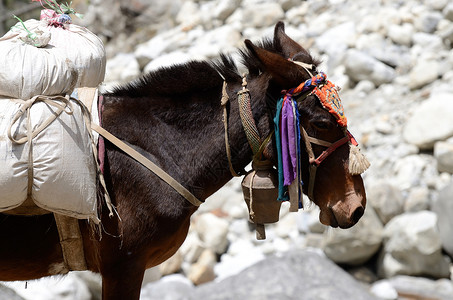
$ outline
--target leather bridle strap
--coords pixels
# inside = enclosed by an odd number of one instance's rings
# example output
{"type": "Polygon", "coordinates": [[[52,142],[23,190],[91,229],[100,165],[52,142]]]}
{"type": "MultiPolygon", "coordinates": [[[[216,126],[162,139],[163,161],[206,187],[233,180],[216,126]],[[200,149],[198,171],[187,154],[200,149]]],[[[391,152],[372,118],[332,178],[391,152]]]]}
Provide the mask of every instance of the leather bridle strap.
{"type": "Polygon", "coordinates": [[[191,203],[195,206],[200,206],[203,202],[199,200],[188,190],[167,173],[151,161],[131,147],[119,139],[103,128],[96,124],[92,123],[91,128],[98,133],[108,140],[116,146],[138,162],[150,170],[172,187],[181,195],[191,203]]]}
{"type": "Polygon", "coordinates": [[[317,169],[322,162],[332,153],[338,148],[349,141],[351,137],[346,136],[336,142],[332,143],[326,141],[311,137],[309,137],[305,129],[301,125],[300,127],[303,137],[305,143],[307,154],[308,154],[310,167],[309,168],[309,180],[308,195],[309,199],[313,201],[314,197],[313,193],[314,191],[314,184],[315,182],[317,169]],[[326,147],[327,147],[316,159],[312,147],[311,143],[326,147]]]}

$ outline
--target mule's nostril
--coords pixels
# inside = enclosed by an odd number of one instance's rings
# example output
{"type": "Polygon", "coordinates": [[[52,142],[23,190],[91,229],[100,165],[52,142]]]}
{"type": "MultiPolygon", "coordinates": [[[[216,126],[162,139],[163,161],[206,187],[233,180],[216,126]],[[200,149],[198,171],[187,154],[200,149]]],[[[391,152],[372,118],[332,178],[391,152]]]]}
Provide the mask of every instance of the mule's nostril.
{"type": "Polygon", "coordinates": [[[352,215],[352,221],[355,223],[357,223],[363,215],[364,213],[364,208],[361,206],[357,208],[352,215]]]}

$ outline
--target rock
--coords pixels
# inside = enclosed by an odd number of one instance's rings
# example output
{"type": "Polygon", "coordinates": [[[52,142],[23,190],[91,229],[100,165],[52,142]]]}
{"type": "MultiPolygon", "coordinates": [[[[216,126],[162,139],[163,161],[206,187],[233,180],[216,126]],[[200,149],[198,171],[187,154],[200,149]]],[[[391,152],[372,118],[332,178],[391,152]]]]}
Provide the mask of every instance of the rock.
{"type": "Polygon", "coordinates": [[[348,48],[354,45],[357,38],[356,28],[354,22],[346,22],[339,25],[333,27],[327,30],[315,40],[315,44],[320,51],[326,53],[329,58],[328,65],[328,70],[334,70],[338,65],[342,64],[343,58],[348,48]]]}
{"type": "Polygon", "coordinates": [[[421,186],[417,186],[415,187],[414,187],[410,190],[404,205],[404,211],[407,212],[415,212],[429,209],[429,191],[427,187],[421,186]]]}
{"type": "Polygon", "coordinates": [[[77,275],[77,272],[71,272],[66,275],[61,277],[61,276],[46,277],[36,280],[31,280],[26,282],[17,281],[8,283],[8,287],[14,290],[19,295],[25,299],[30,300],[44,300],[53,299],[70,300],[74,299],[87,300],[92,300],[100,295],[92,295],[87,285],[83,279],[77,275]],[[24,288],[26,283],[28,288],[24,288]]]}
{"type": "Polygon", "coordinates": [[[149,283],[142,288],[140,298],[142,300],[183,300],[188,299],[188,295],[192,294],[194,290],[194,286],[190,280],[179,274],[164,276],[161,280],[153,283],[149,283]]]}
{"type": "Polygon", "coordinates": [[[412,43],[412,37],[414,33],[414,29],[412,24],[408,23],[404,23],[400,25],[394,24],[390,24],[388,31],[388,35],[391,40],[396,43],[402,45],[409,47],[412,43]]]}
{"type": "Polygon", "coordinates": [[[409,87],[412,89],[418,89],[422,87],[435,81],[439,76],[439,65],[437,61],[431,60],[425,60],[423,59],[418,61],[411,71],[409,76],[410,78],[409,87]]]}
{"type": "Polygon", "coordinates": [[[367,187],[367,198],[369,202],[373,207],[382,223],[385,224],[397,215],[403,213],[403,209],[404,201],[403,196],[401,192],[397,187],[390,183],[385,181],[380,181],[380,182],[367,187]]]}
{"type": "Polygon", "coordinates": [[[443,10],[443,14],[445,18],[446,19],[452,21],[453,21],[453,3],[449,2],[443,10]]]}
{"type": "Polygon", "coordinates": [[[439,172],[447,172],[453,174],[453,143],[451,142],[436,142],[434,146],[434,157],[436,158],[437,162],[437,168],[439,172]]]}
{"type": "Polygon", "coordinates": [[[283,19],[285,15],[283,10],[279,4],[274,2],[254,2],[244,2],[242,10],[236,10],[226,21],[227,24],[237,24],[244,28],[250,27],[261,28],[275,25],[279,20],[283,19]],[[255,13],[259,10],[259,14],[255,13]]]}
{"type": "Polygon", "coordinates": [[[152,60],[157,58],[166,53],[172,52],[189,46],[197,39],[205,34],[205,31],[198,27],[186,32],[180,27],[176,27],[155,36],[151,39],[144,43],[139,44],[135,49],[134,54],[141,68],[143,68],[152,60]]]}
{"type": "Polygon", "coordinates": [[[332,229],[331,231],[324,235],[323,249],[327,257],[338,263],[343,263],[351,265],[356,265],[361,264],[369,260],[380,248],[382,241],[382,236],[383,226],[372,207],[368,206],[365,210],[365,214],[355,226],[349,229],[332,229]]]}
{"type": "Polygon", "coordinates": [[[214,270],[214,266],[216,262],[216,258],[215,253],[208,249],[202,253],[202,254],[197,262],[190,267],[189,273],[187,276],[195,285],[199,285],[204,283],[209,282],[214,280],[216,276],[214,270]]]}
{"type": "Polygon", "coordinates": [[[394,164],[393,167],[394,176],[393,181],[396,186],[402,191],[408,190],[413,187],[418,186],[423,182],[422,177],[424,171],[427,166],[428,161],[420,155],[410,155],[397,160],[394,164]]]}
{"type": "Polygon", "coordinates": [[[202,20],[202,16],[201,16],[199,4],[193,1],[189,0],[185,1],[184,1],[181,7],[179,12],[176,17],[176,22],[182,26],[184,28],[190,28],[190,29],[200,24],[202,20]]]}
{"type": "Polygon", "coordinates": [[[382,84],[391,82],[395,77],[395,70],[381,62],[371,56],[359,51],[354,49],[351,49],[346,52],[345,62],[346,70],[346,74],[353,80],[357,82],[363,80],[368,80],[372,82],[377,86],[382,84]]]}
{"type": "Polygon", "coordinates": [[[417,107],[407,121],[404,127],[403,134],[404,140],[417,146],[422,149],[432,149],[436,141],[441,141],[445,140],[453,135],[453,118],[450,117],[453,115],[453,106],[444,104],[450,102],[453,96],[453,93],[440,92],[438,93],[432,93],[429,99],[423,102],[417,107]],[[434,127],[437,130],[433,130],[434,127]]]}
{"type": "Polygon", "coordinates": [[[186,53],[180,51],[177,51],[166,54],[164,54],[154,59],[146,65],[144,69],[144,73],[149,73],[147,72],[155,71],[160,68],[173,66],[173,65],[186,63],[191,60],[192,60],[192,56],[186,53]]]}
{"type": "Polygon", "coordinates": [[[0,284],[0,299],[9,300],[24,300],[24,298],[20,297],[14,290],[2,284],[0,284]]]}
{"type": "Polygon", "coordinates": [[[365,288],[344,271],[322,255],[308,250],[301,251],[291,251],[279,257],[272,256],[252,266],[236,275],[217,282],[212,282],[199,286],[189,299],[213,299],[220,300],[247,299],[251,300],[266,299],[302,299],[306,300],[337,299],[371,300],[376,298],[367,292],[365,288]]]}
{"type": "Polygon", "coordinates": [[[179,250],[181,253],[183,257],[186,262],[192,263],[196,262],[205,249],[206,249],[204,245],[202,245],[202,242],[195,231],[190,232],[181,246],[179,250]]]}
{"type": "Polygon", "coordinates": [[[196,263],[191,266],[190,273],[186,276],[195,284],[193,285],[198,285],[206,283],[214,280],[216,276],[214,271],[213,266],[210,266],[196,263]]]}
{"type": "Polygon", "coordinates": [[[424,51],[429,50],[437,52],[442,51],[444,48],[443,42],[441,37],[437,35],[425,33],[423,32],[418,32],[414,34],[413,33],[412,40],[413,44],[417,46],[420,46],[424,51]]]}
{"type": "Polygon", "coordinates": [[[144,278],[143,279],[142,283],[142,287],[149,283],[154,282],[162,278],[162,275],[160,271],[160,267],[158,266],[157,266],[145,270],[144,278]]]}
{"type": "Polygon", "coordinates": [[[300,231],[306,233],[323,233],[326,229],[328,226],[322,224],[319,220],[319,208],[316,206],[308,210],[297,213],[297,223],[299,230],[300,231]]]}
{"type": "Polygon", "coordinates": [[[418,16],[414,21],[414,25],[417,30],[428,33],[433,33],[436,29],[439,22],[443,17],[441,13],[437,12],[429,11],[425,11],[418,16]]]}
{"type": "Polygon", "coordinates": [[[102,279],[100,274],[91,272],[92,271],[73,271],[72,273],[82,280],[85,283],[89,290],[92,296],[91,300],[101,300],[102,288],[102,279]]]}
{"type": "Polygon", "coordinates": [[[442,241],[443,248],[453,259],[453,220],[451,216],[453,215],[453,180],[450,184],[440,191],[438,197],[433,201],[432,205],[432,211],[437,214],[438,222],[438,226],[440,237],[442,241]]]}
{"type": "Polygon", "coordinates": [[[220,52],[226,53],[230,52],[235,51],[237,47],[242,46],[242,37],[239,31],[232,26],[228,25],[224,25],[224,26],[216,28],[208,32],[207,32],[197,39],[195,44],[187,50],[191,56],[196,57],[196,56],[201,57],[211,58],[218,57],[220,52]]]}
{"type": "Polygon", "coordinates": [[[106,65],[106,69],[105,82],[127,82],[132,80],[136,78],[140,75],[140,68],[138,62],[133,54],[120,53],[113,58],[108,60],[106,65]]]}
{"type": "Polygon", "coordinates": [[[381,299],[390,300],[397,300],[398,298],[398,293],[394,287],[392,286],[388,280],[380,280],[374,283],[373,283],[370,289],[370,292],[374,295],[381,299]]]}
{"type": "Polygon", "coordinates": [[[174,255],[164,262],[159,266],[161,275],[164,276],[176,273],[181,270],[181,266],[183,262],[183,258],[180,251],[177,251],[174,255]]]}
{"type": "Polygon", "coordinates": [[[381,253],[380,262],[378,266],[378,274],[382,277],[390,278],[396,275],[427,275],[436,278],[448,277],[449,273],[449,262],[442,254],[442,247],[440,235],[437,226],[437,217],[435,213],[428,211],[423,211],[412,213],[405,213],[394,218],[384,227],[384,247],[381,253]]]}
{"type": "Polygon", "coordinates": [[[225,21],[240,5],[242,0],[222,0],[218,2],[218,3],[215,7],[213,13],[213,17],[222,21],[225,21]]]}
{"type": "Polygon", "coordinates": [[[361,51],[373,57],[379,61],[385,63],[385,64],[394,68],[397,67],[403,67],[410,66],[411,62],[411,58],[408,52],[406,47],[401,46],[393,44],[392,42],[384,38],[384,36],[378,33],[372,33],[370,34],[364,34],[360,36],[357,40],[355,45],[356,49],[361,51]]]}
{"type": "Polygon", "coordinates": [[[227,238],[228,228],[229,224],[227,220],[218,217],[211,213],[206,213],[199,216],[198,217],[195,223],[195,229],[204,247],[212,250],[219,254],[223,253],[227,246],[228,242],[227,238]]]}
{"type": "Polygon", "coordinates": [[[451,300],[453,293],[453,284],[450,280],[444,279],[435,280],[424,278],[399,275],[392,278],[387,281],[397,290],[400,295],[407,295],[408,298],[413,299],[428,299],[451,300]]]}

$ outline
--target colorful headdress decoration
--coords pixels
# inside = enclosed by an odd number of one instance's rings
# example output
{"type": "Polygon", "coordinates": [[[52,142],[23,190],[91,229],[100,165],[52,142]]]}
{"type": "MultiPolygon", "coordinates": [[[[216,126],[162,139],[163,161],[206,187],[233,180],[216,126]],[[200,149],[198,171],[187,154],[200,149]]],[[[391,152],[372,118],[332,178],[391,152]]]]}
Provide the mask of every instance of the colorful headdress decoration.
{"type": "MultiPolygon", "coordinates": [[[[277,103],[277,111],[274,120],[278,159],[279,181],[279,200],[288,200],[288,189],[290,202],[295,194],[300,204],[301,186],[302,185],[300,168],[301,164],[300,159],[300,141],[301,137],[300,133],[299,118],[296,101],[293,97],[300,94],[313,95],[317,98],[325,109],[334,116],[337,122],[349,139],[350,152],[349,153],[349,170],[351,174],[356,175],[363,173],[370,165],[369,161],[366,158],[360,151],[357,141],[347,129],[347,119],[344,113],[344,109],[338,94],[338,89],[332,82],[328,81],[326,76],[322,71],[304,82],[297,87],[287,91],[283,91],[284,95],[277,103]],[[295,185],[298,188],[291,187],[295,185]]],[[[305,64],[301,65],[310,73],[306,68],[305,64]]]]}

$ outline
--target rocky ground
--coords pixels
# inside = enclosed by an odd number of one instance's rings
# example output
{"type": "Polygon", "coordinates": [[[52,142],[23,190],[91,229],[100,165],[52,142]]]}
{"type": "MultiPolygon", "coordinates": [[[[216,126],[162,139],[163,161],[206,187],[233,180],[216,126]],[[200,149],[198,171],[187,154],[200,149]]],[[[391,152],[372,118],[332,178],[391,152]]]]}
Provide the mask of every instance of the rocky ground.
{"type": "MultiPolygon", "coordinates": [[[[267,241],[256,241],[253,228],[247,221],[248,211],[242,199],[240,180],[233,180],[209,199],[194,216],[187,240],[175,256],[162,265],[148,271],[143,285],[142,299],[283,299],[435,299],[453,299],[452,265],[453,249],[453,53],[453,3],[447,0],[401,1],[372,0],[272,1],[259,0],[169,1],[134,1],[93,0],[83,22],[107,42],[108,59],[105,89],[116,83],[127,81],[160,66],[196,59],[209,59],[217,57],[220,51],[235,51],[236,47],[242,47],[244,38],[255,40],[272,35],[273,27],[278,20],[284,20],[289,35],[323,60],[322,69],[334,83],[342,87],[341,96],[352,132],[373,165],[363,176],[367,190],[368,204],[364,218],[354,227],[347,230],[331,229],[319,224],[316,206],[293,214],[283,205],[279,223],[267,226],[267,241]]],[[[43,283],[29,282],[27,290],[22,283],[9,284],[23,299],[97,299],[99,295],[99,277],[83,272],[43,283]]],[[[0,299],[4,293],[15,293],[0,285],[0,299]]]]}

